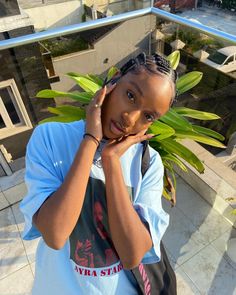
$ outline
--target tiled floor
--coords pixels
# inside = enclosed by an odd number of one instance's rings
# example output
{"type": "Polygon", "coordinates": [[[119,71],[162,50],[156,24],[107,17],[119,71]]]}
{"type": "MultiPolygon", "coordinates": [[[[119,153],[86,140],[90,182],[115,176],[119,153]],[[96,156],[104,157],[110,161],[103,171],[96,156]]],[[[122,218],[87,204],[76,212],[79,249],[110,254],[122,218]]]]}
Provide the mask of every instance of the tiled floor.
{"type": "MultiPolygon", "coordinates": [[[[206,203],[201,197],[180,178],[178,178],[177,199],[177,206],[173,209],[164,201],[164,207],[170,214],[170,226],[164,237],[164,242],[171,262],[176,272],[178,285],[178,295],[204,294],[221,295],[236,295],[236,265],[230,260],[225,251],[227,243],[230,237],[236,237],[236,232],[226,220],[206,203]]],[[[21,236],[24,224],[23,216],[18,208],[19,204],[19,200],[24,194],[26,190],[23,180],[24,169],[9,178],[0,178],[0,226],[0,295],[25,295],[29,294],[33,283],[35,252],[39,240],[29,241],[22,241],[21,236]]]]}

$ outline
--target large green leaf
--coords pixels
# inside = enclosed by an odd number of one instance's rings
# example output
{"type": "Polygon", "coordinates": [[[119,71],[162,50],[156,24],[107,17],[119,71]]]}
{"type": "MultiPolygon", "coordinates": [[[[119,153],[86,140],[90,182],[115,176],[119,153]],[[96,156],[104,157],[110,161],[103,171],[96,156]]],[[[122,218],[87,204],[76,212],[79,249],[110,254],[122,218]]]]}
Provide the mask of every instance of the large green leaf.
{"type": "Polygon", "coordinates": [[[80,77],[89,78],[91,80],[88,75],[84,75],[79,73],[73,72],[68,72],[70,73],[66,73],[66,77],[67,76],[71,78],[75,78],[73,77],[79,78],[80,77]]]}
{"type": "Polygon", "coordinates": [[[162,160],[165,161],[169,161],[173,162],[178,166],[185,172],[189,172],[188,171],[186,167],[182,161],[173,154],[168,153],[168,154],[162,157],[162,160]]]}
{"type": "Polygon", "coordinates": [[[65,97],[73,99],[82,103],[88,104],[94,94],[90,92],[67,92],[57,91],[49,89],[44,89],[46,90],[42,90],[37,93],[36,97],[41,98],[46,98],[65,97]]]}
{"type": "Polygon", "coordinates": [[[175,173],[173,167],[174,166],[171,166],[168,172],[170,173],[173,181],[174,188],[176,191],[176,178],[175,173]]]}
{"type": "Polygon", "coordinates": [[[207,136],[199,133],[195,131],[187,130],[181,130],[177,129],[175,133],[175,136],[179,139],[186,139],[186,138],[194,140],[198,142],[200,142],[209,145],[221,148],[225,148],[225,147],[222,143],[217,140],[207,136]]]}
{"type": "MultiPolygon", "coordinates": [[[[197,156],[182,144],[170,138],[168,138],[164,140],[159,142],[158,144],[165,150],[172,154],[172,153],[185,160],[186,161],[199,172],[202,173],[204,172],[204,168],[203,164],[197,156]]],[[[155,144],[154,147],[155,149],[155,144]]]]}
{"type": "Polygon", "coordinates": [[[88,75],[84,75],[80,73],[74,72],[68,72],[66,75],[70,77],[88,77],[88,75]]]}
{"type": "Polygon", "coordinates": [[[81,76],[79,77],[75,76],[71,76],[71,78],[75,80],[78,85],[85,91],[88,92],[92,92],[94,94],[101,88],[100,85],[99,85],[91,80],[90,78],[81,76]]]}
{"type": "Polygon", "coordinates": [[[203,73],[196,71],[192,71],[182,76],[178,79],[176,83],[176,87],[179,95],[189,90],[195,86],[201,81],[203,74],[203,73]]]}
{"type": "Polygon", "coordinates": [[[175,130],[166,124],[161,122],[162,121],[156,121],[148,128],[149,133],[158,134],[158,136],[152,139],[149,140],[153,141],[151,140],[158,140],[156,141],[162,140],[171,136],[175,134],[175,130]]]}
{"type": "Polygon", "coordinates": [[[109,80],[118,72],[118,68],[114,67],[111,67],[108,72],[107,77],[108,81],[109,80]]]}
{"type": "Polygon", "coordinates": [[[84,109],[74,106],[66,105],[62,105],[64,106],[60,106],[53,108],[55,107],[48,107],[48,110],[52,113],[65,116],[71,117],[76,117],[79,119],[77,120],[84,119],[86,117],[86,113],[84,109]]]}
{"type": "Polygon", "coordinates": [[[96,75],[90,74],[88,75],[87,75],[92,81],[96,83],[100,86],[104,85],[103,84],[103,79],[96,75]]]}
{"type": "Polygon", "coordinates": [[[165,198],[169,201],[171,201],[172,197],[167,191],[165,188],[165,187],[164,185],[163,192],[162,193],[165,198]]]}
{"type": "Polygon", "coordinates": [[[97,75],[89,74],[84,75],[79,73],[74,72],[70,72],[66,74],[68,75],[66,76],[69,76],[71,78],[81,78],[79,77],[87,78],[101,86],[102,86],[103,82],[103,79],[97,75]]]}
{"type": "Polygon", "coordinates": [[[236,209],[233,209],[231,212],[231,214],[236,215],[236,209]]]}
{"type": "Polygon", "coordinates": [[[224,141],[225,137],[217,132],[208,128],[207,128],[200,126],[196,125],[192,125],[194,131],[195,131],[202,134],[215,138],[221,141],[224,141]]]}
{"type": "Polygon", "coordinates": [[[172,68],[175,69],[177,68],[180,60],[180,54],[179,50],[177,50],[173,52],[167,57],[167,60],[169,60],[172,68]]]}
{"type": "Polygon", "coordinates": [[[170,109],[164,116],[160,118],[160,121],[170,126],[175,129],[178,128],[183,129],[192,130],[192,127],[190,122],[186,119],[177,113],[172,109],[170,109]]]}
{"type": "Polygon", "coordinates": [[[206,112],[193,109],[184,107],[173,107],[174,111],[179,114],[186,117],[190,117],[195,119],[204,120],[214,120],[219,119],[221,118],[217,115],[213,113],[206,112]]]}

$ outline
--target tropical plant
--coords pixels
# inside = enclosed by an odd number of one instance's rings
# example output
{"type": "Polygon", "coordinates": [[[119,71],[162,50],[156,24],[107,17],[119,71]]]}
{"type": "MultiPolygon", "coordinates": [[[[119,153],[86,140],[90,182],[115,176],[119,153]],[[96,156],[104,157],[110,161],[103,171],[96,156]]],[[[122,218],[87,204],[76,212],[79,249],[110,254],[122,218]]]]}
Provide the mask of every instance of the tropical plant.
{"type": "MultiPolygon", "coordinates": [[[[190,150],[181,143],[181,140],[187,138],[202,143],[222,148],[226,147],[220,141],[225,140],[222,135],[210,129],[196,125],[195,123],[190,122],[187,118],[202,120],[216,120],[221,118],[215,114],[196,110],[184,107],[173,107],[162,117],[151,125],[148,132],[159,135],[151,139],[150,144],[154,149],[158,151],[162,159],[165,169],[164,182],[165,184],[163,194],[167,199],[175,203],[175,196],[176,180],[174,170],[174,165],[180,167],[183,171],[187,172],[185,161],[195,168],[199,173],[204,173],[204,166],[201,160],[190,150]]],[[[79,102],[80,106],[65,105],[47,108],[51,113],[57,115],[41,121],[41,123],[54,121],[61,122],[69,122],[79,120],[85,118],[85,107],[93,97],[96,91],[100,89],[103,83],[103,78],[91,74],[83,75],[76,73],[68,73],[67,75],[75,81],[84,91],[64,92],[46,89],[39,92],[36,97],[43,98],[68,97],[79,102]]],[[[177,88],[178,94],[184,93],[199,83],[202,77],[202,72],[193,71],[183,75],[177,81],[177,88]]],[[[176,69],[179,63],[180,57],[179,51],[174,51],[168,58],[173,68],[176,69]]],[[[118,69],[112,67],[109,71],[107,76],[109,80],[118,69]]]]}

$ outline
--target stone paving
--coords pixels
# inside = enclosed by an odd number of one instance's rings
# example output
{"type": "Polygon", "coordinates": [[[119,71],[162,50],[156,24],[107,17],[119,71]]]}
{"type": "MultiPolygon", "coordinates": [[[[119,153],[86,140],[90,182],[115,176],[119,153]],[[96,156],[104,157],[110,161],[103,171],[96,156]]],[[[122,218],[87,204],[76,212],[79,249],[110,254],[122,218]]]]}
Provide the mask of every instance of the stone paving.
{"type": "MultiPolygon", "coordinates": [[[[236,237],[236,230],[217,212],[188,185],[184,182],[182,178],[178,177],[177,182],[177,207],[171,208],[167,202],[163,201],[163,205],[165,209],[170,215],[170,225],[164,237],[164,242],[172,265],[176,272],[178,284],[178,295],[204,294],[221,295],[236,295],[236,265],[230,260],[225,251],[228,239],[231,237],[236,237]]],[[[0,177],[0,225],[0,295],[29,295],[32,286],[34,274],[34,269],[35,253],[39,239],[31,241],[23,241],[21,237],[24,225],[24,220],[22,215],[18,208],[19,202],[26,193],[26,189],[23,178],[24,174],[24,169],[8,177],[0,177]]]]}

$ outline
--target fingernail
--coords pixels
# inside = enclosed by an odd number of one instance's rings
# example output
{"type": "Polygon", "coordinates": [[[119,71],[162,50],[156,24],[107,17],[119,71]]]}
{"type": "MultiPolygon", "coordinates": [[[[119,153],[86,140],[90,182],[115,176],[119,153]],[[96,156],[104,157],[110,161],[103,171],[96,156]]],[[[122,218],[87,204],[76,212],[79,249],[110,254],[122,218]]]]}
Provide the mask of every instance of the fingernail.
{"type": "Polygon", "coordinates": [[[147,134],[151,136],[151,138],[154,138],[159,136],[160,135],[162,134],[147,134]]]}

